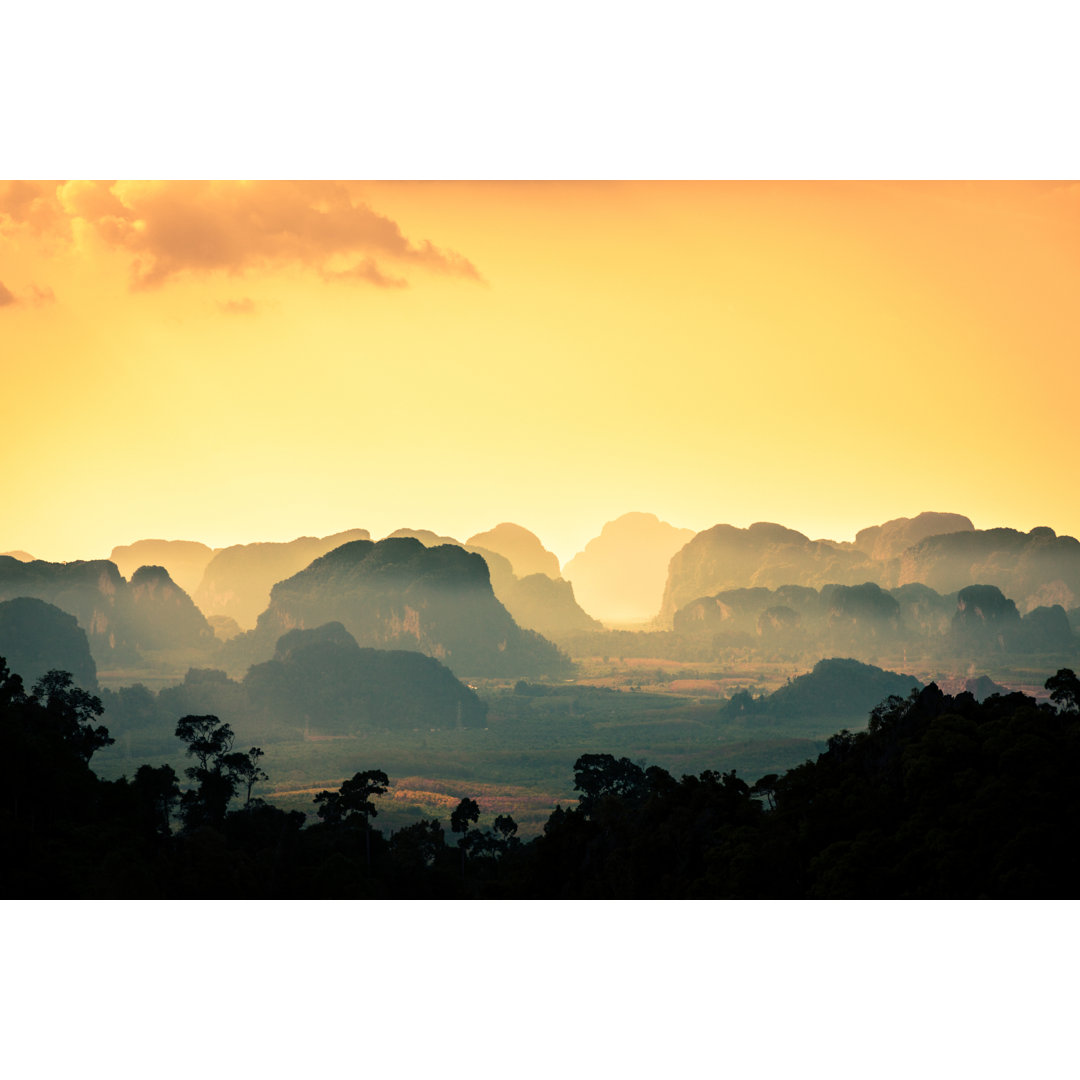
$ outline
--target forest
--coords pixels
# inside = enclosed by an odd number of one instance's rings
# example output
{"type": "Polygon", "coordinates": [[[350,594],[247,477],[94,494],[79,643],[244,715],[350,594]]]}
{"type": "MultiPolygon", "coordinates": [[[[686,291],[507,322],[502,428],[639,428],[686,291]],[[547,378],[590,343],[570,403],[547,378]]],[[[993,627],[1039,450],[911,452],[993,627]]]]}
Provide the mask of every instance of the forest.
{"type": "Polygon", "coordinates": [[[1080,812],[1075,776],[1080,762],[1080,678],[1063,668],[1045,681],[1050,700],[1041,703],[1021,693],[993,694],[980,703],[969,691],[950,697],[933,684],[885,699],[871,710],[865,730],[836,732],[820,755],[785,772],[746,779],[733,770],[681,775],[606,753],[581,754],[572,766],[576,805],[554,808],[537,837],[522,841],[513,817],[502,813],[482,829],[477,799],[464,794],[449,813],[386,832],[374,825],[391,778],[375,766],[313,796],[311,824],[301,811],[279,809],[253,793],[274,765],[260,747],[239,749],[231,727],[212,714],[178,717],[174,733],[190,762],[182,783],[172,766],[141,765],[130,779],[102,780],[91,770],[91,758],[113,741],[101,719],[103,703],[61,671],[46,672],[30,689],[0,659],[0,736],[5,747],[1,855],[7,897],[190,899],[420,898],[424,899],[981,898],[1067,897],[1074,887],[1070,867],[1080,812]]]}

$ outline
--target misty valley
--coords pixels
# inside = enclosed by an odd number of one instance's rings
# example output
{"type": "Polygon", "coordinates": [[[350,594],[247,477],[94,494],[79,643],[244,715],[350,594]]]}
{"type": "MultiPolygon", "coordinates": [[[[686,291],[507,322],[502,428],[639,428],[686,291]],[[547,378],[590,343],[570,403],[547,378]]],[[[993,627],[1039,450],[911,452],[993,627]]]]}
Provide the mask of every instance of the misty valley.
{"type": "Polygon", "coordinates": [[[698,533],[637,512],[613,520],[565,566],[527,529],[507,522],[465,540],[407,528],[376,540],[365,530],[215,549],[194,540],[139,540],[98,559],[53,564],[19,550],[0,555],[0,715],[7,746],[2,818],[5,895],[26,897],[837,898],[1068,896],[1080,805],[1074,780],[1080,747],[1080,542],[1049,529],[977,529],[963,514],[928,512],[863,528],[851,542],[814,539],[778,524],[718,525],[698,533]]]}

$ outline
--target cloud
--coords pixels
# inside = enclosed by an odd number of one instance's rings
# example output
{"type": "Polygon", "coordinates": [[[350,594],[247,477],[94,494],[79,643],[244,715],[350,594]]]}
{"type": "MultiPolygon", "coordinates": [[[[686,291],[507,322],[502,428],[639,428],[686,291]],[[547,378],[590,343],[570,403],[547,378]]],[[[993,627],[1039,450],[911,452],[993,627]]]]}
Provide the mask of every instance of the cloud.
{"type": "Polygon", "coordinates": [[[0,281],[0,307],[10,306],[27,303],[35,307],[55,302],[55,295],[52,289],[48,287],[40,287],[31,283],[28,292],[20,296],[15,294],[0,281]]]}
{"type": "Polygon", "coordinates": [[[256,309],[255,303],[251,298],[245,297],[238,299],[232,299],[219,303],[220,310],[228,314],[252,314],[256,309]]]}
{"type": "Polygon", "coordinates": [[[57,197],[58,185],[54,182],[16,180],[12,181],[0,181],[0,234],[15,231],[26,231],[39,236],[70,235],[70,227],[57,197]]]}
{"type": "Polygon", "coordinates": [[[246,271],[290,265],[308,266],[326,279],[362,281],[382,287],[400,287],[408,282],[381,270],[383,260],[482,282],[475,265],[458,252],[441,249],[426,239],[416,243],[405,236],[397,223],[361,202],[352,185],[342,182],[218,182],[70,181],[58,186],[15,183],[0,192],[0,210],[8,222],[45,233],[90,231],[100,242],[131,255],[132,287],[153,288],[184,274],[220,273],[241,274],[246,271]]]}
{"type": "Polygon", "coordinates": [[[322,275],[325,280],[364,280],[381,287],[398,288],[408,286],[408,282],[403,278],[386,276],[369,256],[350,268],[343,271],[336,271],[324,270],[322,275]]]}

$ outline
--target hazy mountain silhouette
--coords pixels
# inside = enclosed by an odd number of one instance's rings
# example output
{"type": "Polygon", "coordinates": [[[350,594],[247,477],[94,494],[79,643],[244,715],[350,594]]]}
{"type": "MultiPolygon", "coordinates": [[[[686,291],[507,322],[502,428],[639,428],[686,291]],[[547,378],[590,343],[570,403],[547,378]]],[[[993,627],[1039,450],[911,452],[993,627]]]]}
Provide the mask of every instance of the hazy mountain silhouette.
{"type": "Polygon", "coordinates": [[[521,526],[511,523],[502,523],[490,530],[476,534],[468,539],[465,546],[472,549],[480,548],[501,555],[511,563],[515,575],[522,580],[534,574],[543,574],[558,581],[561,577],[559,562],[555,554],[547,550],[535,534],[521,526]]]}
{"type": "Polygon", "coordinates": [[[760,586],[770,588],[794,584],[819,588],[826,584],[856,585],[881,579],[882,567],[862,551],[842,549],[830,541],[813,541],[801,533],[776,524],[759,522],[746,529],[721,524],[697,534],[671,558],[660,614],[663,621],[670,622],[678,609],[698,598],[731,589],[760,586]]]}
{"type": "Polygon", "coordinates": [[[278,640],[273,660],[252,666],[243,682],[252,708],[263,713],[270,722],[327,734],[350,734],[370,728],[433,728],[482,726],[487,712],[483,702],[439,661],[414,651],[363,649],[339,622],[332,622],[316,628],[290,631],[278,640]]]}
{"type": "Polygon", "coordinates": [[[22,677],[25,687],[30,688],[42,675],[51,670],[68,671],[77,685],[86,691],[97,692],[97,673],[85,632],[80,628],[75,617],[52,604],[36,598],[20,597],[0,602],[0,656],[6,657],[12,671],[22,677]]]}
{"type": "Polygon", "coordinates": [[[362,539],[348,543],[314,561],[308,568],[274,586],[269,607],[260,615],[255,630],[224,645],[236,661],[250,656],[252,663],[271,652],[282,633],[339,621],[362,646],[409,649],[437,657],[456,673],[483,676],[507,676],[568,673],[573,665],[544,637],[519,627],[492,591],[488,567],[482,556],[452,544],[428,548],[414,538],[393,538],[374,543],[362,539]]]}
{"type": "Polygon", "coordinates": [[[469,550],[483,557],[489,568],[492,587],[496,597],[510,613],[519,626],[553,638],[577,632],[602,629],[602,624],[585,613],[576,601],[572,585],[561,579],[553,579],[546,574],[536,573],[522,578],[515,575],[510,562],[503,556],[480,547],[470,546],[469,550]]]}
{"type": "Polygon", "coordinates": [[[147,539],[137,541],[133,544],[114,547],[109,558],[118,568],[123,576],[129,579],[140,566],[161,566],[167,570],[171,579],[187,593],[193,595],[201,583],[205,569],[216,552],[205,544],[195,541],[147,539]]]}
{"type": "Polygon", "coordinates": [[[172,582],[164,568],[155,567],[136,572],[131,583],[127,582],[113,563],[103,560],[51,563],[38,560],[26,563],[0,556],[0,600],[21,597],[36,597],[74,615],[87,637],[97,668],[138,662],[140,650],[172,649],[205,650],[213,645],[213,631],[187,595],[172,582]]]}
{"type": "Polygon", "coordinates": [[[28,562],[35,561],[35,557],[24,551],[20,550],[16,550],[0,553],[0,557],[10,557],[23,562],[28,562]]]}
{"type": "Polygon", "coordinates": [[[900,557],[897,584],[921,582],[941,592],[952,592],[973,584],[995,585],[1015,600],[1022,612],[1035,607],[1059,604],[1068,609],[1080,603],[1080,542],[1070,536],[1057,536],[1051,528],[1041,527],[1025,533],[1012,529],[998,528],[928,537],[907,550],[900,557]]]}
{"type": "Polygon", "coordinates": [[[217,552],[207,565],[201,582],[193,598],[205,615],[229,615],[244,629],[253,627],[260,613],[266,609],[272,587],[278,582],[292,576],[319,557],[349,541],[370,539],[370,535],[366,529],[353,529],[322,538],[302,537],[286,543],[264,542],[230,546],[217,552]]]}
{"type": "MultiPolygon", "coordinates": [[[[631,512],[605,524],[599,536],[592,540],[563,567],[563,576],[572,583],[578,603],[591,615],[607,622],[639,622],[654,618],[660,608],[671,557],[695,536],[693,530],[678,528],[649,513],[631,512]]],[[[711,590],[700,590],[686,600],[702,595],[711,590]]]]}
{"type": "Polygon", "coordinates": [[[862,724],[872,708],[891,695],[906,698],[913,689],[921,689],[922,684],[912,676],[893,672],[851,659],[833,658],[820,660],[809,673],[797,677],[773,693],[756,699],[746,692],[737,693],[722,708],[723,717],[729,720],[744,719],[750,722],[766,723],[784,720],[829,724],[856,721],[862,724]]]}
{"type": "Polygon", "coordinates": [[[436,547],[446,544],[464,547],[462,542],[452,537],[439,535],[430,530],[424,529],[399,528],[382,539],[396,539],[407,538],[416,539],[426,547],[436,547]]]}
{"type": "Polygon", "coordinates": [[[141,566],[130,579],[131,613],[131,625],[137,645],[143,649],[206,648],[212,645],[215,639],[213,629],[185,591],[175,584],[166,570],[159,566],[141,566]]]}
{"type": "MultiPolygon", "coordinates": [[[[429,530],[403,529],[395,530],[387,539],[413,538],[428,547],[450,544],[481,555],[488,565],[492,589],[496,597],[520,627],[534,631],[546,637],[555,637],[580,631],[600,629],[601,625],[584,612],[576,601],[572,586],[560,579],[552,580],[545,574],[546,580],[533,580],[537,575],[519,576],[509,558],[498,552],[472,543],[464,544],[454,538],[440,536],[429,530]]],[[[514,525],[506,525],[501,537],[515,539],[526,552],[544,551],[538,539],[526,530],[514,525]],[[535,542],[535,549],[528,539],[532,537],[535,542]]]]}
{"type": "Polygon", "coordinates": [[[914,518],[903,517],[863,529],[857,533],[853,546],[878,561],[886,561],[901,556],[906,549],[929,537],[945,534],[974,531],[973,523],[966,516],[948,512],[922,512],[914,518]]]}

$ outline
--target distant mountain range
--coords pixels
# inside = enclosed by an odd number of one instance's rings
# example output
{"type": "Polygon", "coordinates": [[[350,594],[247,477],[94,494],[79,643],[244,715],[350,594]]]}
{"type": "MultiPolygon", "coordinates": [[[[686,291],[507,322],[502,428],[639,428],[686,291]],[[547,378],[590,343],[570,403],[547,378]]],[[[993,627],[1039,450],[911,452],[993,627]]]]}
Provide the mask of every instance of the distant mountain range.
{"type": "Polygon", "coordinates": [[[651,514],[635,512],[626,514],[604,525],[600,535],[586,544],[585,548],[566,563],[562,575],[572,583],[576,597],[586,611],[608,623],[639,623],[654,619],[661,605],[670,561],[675,554],[695,537],[693,530],[675,527],[651,514]]]}
{"type": "Polygon", "coordinates": [[[279,637],[289,630],[315,627],[330,622],[340,622],[361,646],[419,651],[441,660],[456,673],[480,676],[517,676],[570,673],[571,661],[539,634],[520,628],[493,593],[488,566],[481,556],[449,543],[429,548],[411,536],[372,541],[359,540],[340,546],[300,572],[274,586],[268,608],[259,617],[256,629],[225,644],[230,655],[250,663],[268,657],[279,637]]]}
{"type": "Polygon", "coordinates": [[[819,589],[828,584],[855,585],[871,582],[886,589],[920,583],[944,594],[975,584],[995,585],[1016,602],[1021,611],[1058,604],[1067,610],[1076,607],[1080,593],[1080,542],[1070,536],[1057,537],[1053,530],[1042,526],[1026,534],[1012,529],[975,530],[961,515],[926,513],[912,519],[900,519],[860,532],[854,545],[824,540],[813,541],[800,532],[770,523],[757,523],[744,530],[721,524],[698,534],[671,559],[660,615],[661,624],[670,625],[677,611],[692,601],[732,589],[762,587],[773,589],[793,585],[819,589]],[[931,530],[958,524],[965,527],[940,535],[931,530]],[[917,536],[916,541],[905,548],[899,546],[917,536]]]}
{"type": "Polygon", "coordinates": [[[98,669],[136,662],[142,649],[208,650],[214,646],[214,633],[201,612],[161,567],[142,567],[128,582],[113,563],[103,560],[51,563],[42,561],[24,562],[0,555],[0,601],[26,597],[40,599],[74,616],[85,634],[98,669]]]}
{"type": "Polygon", "coordinates": [[[339,620],[362,646],[412,649],[436,656],[461,673],[523,676],[567,671],[567,660],[550,642],[580,643],[603,627],[597,618],[667,629],[689,638],[745,636],[758,647],[868,650],[915,641],[946,641],[957,650],[1066,651],[1074,648],[1080,615],[1080,542],[1044,526],[1026,533],[1004,528],[977,530],[964,514],[927,512],[866,527],[850,542],[815,539],[776,523],[758,523],[744,529],[721,523],[696,534],[640,512],[615,519],[558,573],[558,561],[533,532],[507,521],[462,541],[424,529],[401,529],[375,546],[365,528],[282,543],[243,544],[217,550],[196,541],[143,540],[113,549],[114,560],[44,563],[20,551],[0,557],[0,601],[33,597],[76,617],[98,669],[136,664],[149,653],[175,651],[193,663],[223,663],[233,667],[269,660],[277,638],[286,631],[339,620]],[[347,548],[350,555],[319,565],[319,560],[347,548]]]}

